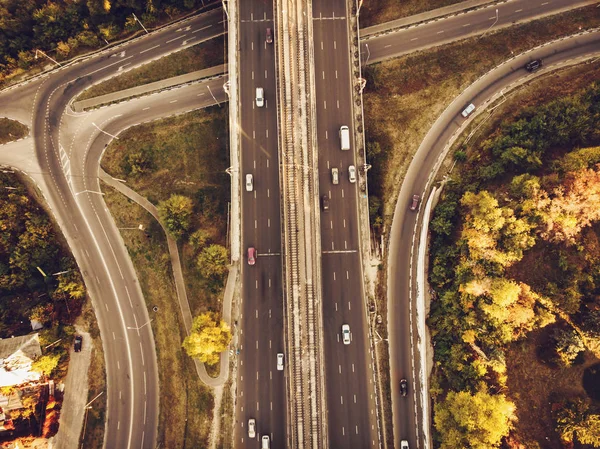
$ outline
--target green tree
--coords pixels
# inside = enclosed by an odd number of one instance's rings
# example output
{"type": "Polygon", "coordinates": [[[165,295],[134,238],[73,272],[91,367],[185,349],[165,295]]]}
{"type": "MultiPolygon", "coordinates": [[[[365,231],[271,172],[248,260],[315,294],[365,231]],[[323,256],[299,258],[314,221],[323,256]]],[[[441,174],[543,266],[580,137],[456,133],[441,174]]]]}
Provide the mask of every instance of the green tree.
{"type": "Polygon", "coordinates": [[[485,449],[498,448],[503,437],[508,435],[514,415],[515,406],[502,395],[493,395],[483,392],[472,394],[465,391],[456,392],[450,391],[444,401],[436,403],[434,417],[435,427],[440,436],[440,449],[454,449],[458,448],[471,449],[485,449]]]}
{"type": "Polygon", "coordinates": [[[208,244],[211,240],[211,236],[210,232],[204,229],[199,229],[191,234],[189,239],[189,243],[196,252],[208,244]]]}
{"type": "Polygon", "coordinates": [[[216,281],[222,281],[228,270],[228,252],[226,248],[217,244],[211,244],[210,246],[203,248],[203,249],[198,256],[197,261],[197,265],[203,277],[209,279],[216,281]]]}
{"type": "Polygon", "coordinates": [[[58,365],[60,359],[60,355],[58,354],[56,355],[48,355],[42,356],[32,363],[32,370],[38,372],[45,374],[46,376],[50,376],[51,374],[58,365]]]}
{"type": "Polygon", "coordinates": [[[585,345],[580,335],[572,328],[567,329],[557,329],[554,335],[555,345],[555,349],[560,361],[566,366],[572,365],[579,353],[585,350],[585,345]]]}
{"type": "Polygon", "coordinates": [[[227,349],[232,337],[229,325],[222,320],[219,320],[217,314],[213,312],[206,312],[196,317],[193,322],[190,335],[186,337],[182,345],[186,352],[190,357],[197,358],[202,362],[211,365],[218,363],[219,359],[219,354],[227,349]]]}
{"type": "Polygon", "coordinates": [[[190,227],[193,210],[193,203],[190,198],[180,195],[174,194],[167,200],[163,201],[159,204],[158,209],[159,215],[171,235],[176,238],[180,238],[190,227]]]}

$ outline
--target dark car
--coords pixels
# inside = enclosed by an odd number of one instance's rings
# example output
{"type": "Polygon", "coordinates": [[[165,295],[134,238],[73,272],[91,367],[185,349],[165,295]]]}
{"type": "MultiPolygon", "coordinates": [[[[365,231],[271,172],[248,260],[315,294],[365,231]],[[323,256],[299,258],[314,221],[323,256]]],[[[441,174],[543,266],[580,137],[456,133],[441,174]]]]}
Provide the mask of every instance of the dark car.
{"type": "Polygon", "coordinates": [[[330,210],[329,209],[329,199],[327,195],[323,195],[322,198],[322,207],[324,211],[330,210]]]}
{"type": "Polygon", "coordinates": [[[541,59],[537,59],[529,62],[525,65],[525,69],[530,72],[532,72],[536,71],[542,67],[542,61],[541,59]]]}
{"type": "Polygon", "coordinates": [[[82,336],[78,335],[76,337],[75,335],[74,347],[74,351],[76,352],[80,352],[82,348],[82,336]]]}
{"type": "Polygon", "coordinates": [[[414,211],[415,210],[418,208],[420,197],[419,195],[415,194],[412,198],[412,202],[410,206],[410,210],[414,211]]]}
{"type": "Polygon", "coordinates": [[[407,394],[408,387],[407,385],[407,381],[406,379],[402,379],[400,382],[400,391],[402,396],[405,397],[407,394]]]}
{"type": "Polygon", "coordinates": [[[256,261],[256,249],[253,247],[249,247],[248,250],[248,265],[252,266],[255,265],[256,261]]]}
{"type": "Polygon", "coordinates": [[[266,43],[271,44],[273,41],[272,30],[271,28],[267,28],[266,33],[266,43]]]}

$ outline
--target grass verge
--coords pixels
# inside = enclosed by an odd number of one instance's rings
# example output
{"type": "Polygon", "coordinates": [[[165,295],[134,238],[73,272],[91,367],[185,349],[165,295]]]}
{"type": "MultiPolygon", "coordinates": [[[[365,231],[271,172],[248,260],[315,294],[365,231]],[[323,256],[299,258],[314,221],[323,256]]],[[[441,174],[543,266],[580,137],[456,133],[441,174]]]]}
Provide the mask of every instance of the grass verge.
{"type": "Polygon", "coordinates": [[[136,230],[122,230],[122,236],[134,264],[148,307],[158,306],[158,312],[150,312],[153,318],[152,325],[157,352],[160,389],[160,401],[159,424],[157,444],[161,447],[193,448],[206,446],[212,413],[213,400],[211,391],[200,382],[192,362],[184,352],[181,346],[185,333],[177,300],[166,240],[162,228],[145,210],[109,187],[104,185],[105,200],[118,227],[134,227],[139,224],[143,225],[147,232],[136,230]]]}
{"type": "MultiPolygon", "coordinates": [[[[86,301],[82,310],[81,320],[89,331],[93,347],[90,365],[88,372],[88,402],[92,400],[101,393],[106,391],[106,376],[101,336],[96,322],[96,318],[90,301],[86,301]]],[[[99,449],[103,448],[105,425],[106,399],[106,395],[102,394],[101,396],[95,399],[90,409],[87,409],[87,416],[85,420],[85,427],[82,433],[80,443],[83,447],[91,449],[99,449]]]]}
{"type": "Polygon", "coordinates": [[[91,87],[83,92],[76,100],[79,101],[157,81],[188,73],[224,63],[224,36],[219,36],[208,41],[169,55],[107,80],[91,87]]]}
{"type": "MultiPolygon", "coordinates": [[[[156,204],[169,198],[171,194],[180,194],[191,198],[195,204],[192,228],[203,231],[207,242],[224,244],[229,196],[229,177],[224,170],[229,166],[227,142],[227,108],[216,107],[137,126],[122,133],[106,151],[102,167],[116,178],[126,179],[129,186],[156,204]]],[[[200,382],[192,362],[181,347],[185,334],[176,295],[166,241],[162,228],[145,210],[109,188],[105,188],[105,198],[118,227],[135,228],[141,223],[147,231],[123,230],[122,234],[137,272],[147,305],[159,307],[159,311],[152,314],[160,377],[159,447],[195,448],[207,446],[214,402],[211,391],[200,382]]],[[[180,252],[190,307],[194,316],[206,310],[220,311],[222,287],[202,278],[196,266],[195,259],[199,250],[184,238],[180,243],[180,252]]]]}
{"type": "Polygon", "coordinates": [[[364,28],[397,19],[436,9],[453,4],[458,3],[464,0],[408,0],[404,1],[392,0],[370,0],[364,2],[360,11],[360,22],[361,28],[364,28]]]}
{"type": "Polygon", "coordinates": [[[11,119],[5,118],[0,118],[0,145],[3,144],[20,139],[28,135],[28,127],[21,123],[17,121],[11,119]]]}

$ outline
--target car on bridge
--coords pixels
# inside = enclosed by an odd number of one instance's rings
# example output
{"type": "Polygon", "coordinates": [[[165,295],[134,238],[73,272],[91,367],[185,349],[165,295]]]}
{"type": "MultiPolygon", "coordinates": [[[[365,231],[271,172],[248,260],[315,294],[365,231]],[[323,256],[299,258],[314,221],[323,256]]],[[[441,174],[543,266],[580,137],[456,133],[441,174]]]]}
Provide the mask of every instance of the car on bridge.
{"type": "Polygon", "coordinates": [[[351,341],[351,339],[350,326],[347,324],[343,324],[342,327],[342,338],[344,345],[349,345],[351,341]]]}
{"type": "Polygon", "coordinates": [[[461,115],[465,118],[469,117],[476,107],[475,106],[473,103],[471,103],[465,107],[461,113],[461,115]]]}
{"type": "Polygon", "coordinates": [[[250,192],[253,191],[253,175],[251,174],[246,174],[246,191],[250,192]]]}
{"type": "Polygon", "coordinates": [[[323,195],[322,198],[322,207],[324,211],[328,211],[329,209],[329,199],[327,195],[323,195]]]}
{"type": "Polygon", "coordinates": [[[261,441],[261,449],[270,449],[270,437],[267,435],[263,435],[261,441]]]}
{"type": "Polygon", "coordinates": [[[525,65],[525,69],[530,72],[534,72],[538,70],[542,67],[542,60],[540,59],[536,59],[529,62],[525,65]]]}
{"type": "Polygon", "coordinates": [[[414,194],[412,198],[412,202],[410,206],[410,210],[413,211],[415,211],[418,207],[420,199],[420,197],[418,194],[414,194]]]}
{"type": "Polygon", "coordinates": [[[401,394],[403,397],[407,396],[407,389],[408,391],[407,381],[406,379],[402,379],[400,382],[400,390],[401,394]]]}
{"type": "Polygon", "coordinates": [[[252,266],[255,265],[256,261],[256,249],[253,247],[249,247],[248,250],[248,265],[252,266]]]}
{"type": "Polygon", "coordinates": [[[284,354],[282,353],[278,353],[277,356],[277,370],[279,371],[283,371],[284,369],[284,354]]]}
{"type": "Polygon", "coordinates": [[[335,185],[339,184],[339,172],[338,168],[332,168],[331,171],[332,179],[332,183],[335,185]]]}
{"type": "Polygon", "coordinates": [[[355,183],[356,181],[356,169],[354,165],[350,165],[348,168],[349,179],[350,183],[355,183]]]}
{"type": "Polygon", "coordinates": [[[264,89],[261,87],[257,87],[256,90],[256,106],[259,107],[263,107],[264,105],[264,89]]]}
{"type": "Polygon", "coordinates": [[[409,449],[409,445],[407,440],[402,440],[401,442],[400,449],[409,449]]]}
{"type": "Polygon", "coordinates": [[[271,44],[273,43],[273,39],[272,30],[271,28],[267,28],[266,31],[266,42],[267,44],[271,44]]]}
{"type": "Polygon", "coordinates": [[[255,438],[256,436],[256,423],[254,418],[250,418],[248,422],[248,437],[251,438],[255,438]]]}

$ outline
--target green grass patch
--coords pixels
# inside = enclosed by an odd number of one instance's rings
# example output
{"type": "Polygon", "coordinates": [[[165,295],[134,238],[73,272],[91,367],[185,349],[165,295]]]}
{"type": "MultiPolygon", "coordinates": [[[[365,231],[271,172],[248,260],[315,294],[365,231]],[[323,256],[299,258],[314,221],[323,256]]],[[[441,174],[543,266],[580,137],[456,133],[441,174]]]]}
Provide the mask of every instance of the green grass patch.
{"type": "Polygon", "coordinates": [[[381,213],[384,225],[390,225],[399,189],[409,164],[425,135],[437,118],[451,101],[481,75],[512,56],[547,41],[585,29],[596,27],[600,24],[600,9],[592,6],[497,32],[477,40],[477,44],[471,39],[370,66],[366,70],[367,86],[364,97],[365,121],[367,144],[367,156],[373,167],[369,174],[369,194],[382,202],[381,213]]]}
{"type": "Polygon", "coordinates": [[[28,135],[28,127],[21,123],[17,121],[6,118],[0,118],[0,145],[3,144],[20,139],[28,135]]]}
{"type": "Polygon", "coordinates": [[[360,27],[364,28],[397,19],[436,9],[453,4],[458,3],[464,0],[407,0],[403,1],[393,0],[368,0],[363,3],[360,12],[360,27]]]}
{"type": "Polygon", "coordinates": [[[169,55],[107,80],[89,88],[78,97],[78,101],[111,93],[188,73],[222,64],[224,60],[224,36],[219,36],[208,41],[169,55]]]}

